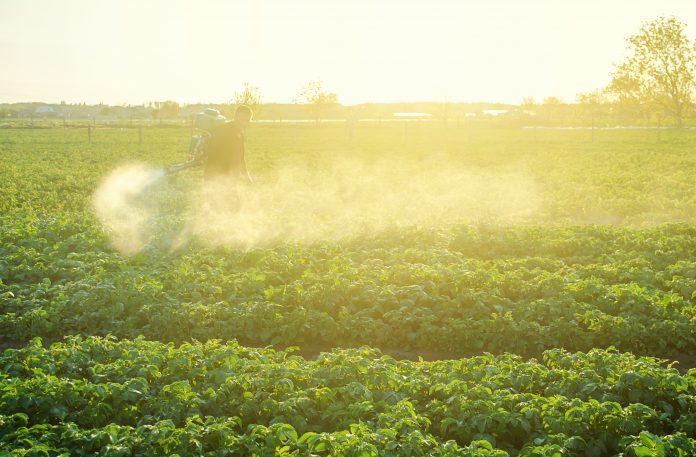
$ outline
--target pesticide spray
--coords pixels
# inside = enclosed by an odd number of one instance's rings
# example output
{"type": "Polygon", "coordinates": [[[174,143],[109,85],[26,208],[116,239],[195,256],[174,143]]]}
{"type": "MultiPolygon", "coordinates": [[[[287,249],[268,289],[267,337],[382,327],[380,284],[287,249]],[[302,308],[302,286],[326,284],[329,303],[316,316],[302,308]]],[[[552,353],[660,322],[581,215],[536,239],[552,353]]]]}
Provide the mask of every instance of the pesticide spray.
{"type": "MultiPolygon", "coordinates": [[[[186,210],[181,216],[183,227],[171,243],[172,250],[194,239],[207,246],[227,245],[242,249],[250,249],[285,242],[334,241],[398,227],[441,227],[465,221],[484,220],[520,221],[532,215],[539,205],[539,197],[533,181],[516,171],[508,172],[438,168],[416,171],[406,166],[367,165],[358,161],[340,160],[316,170],[298,166],[288,166],[275,170],[274,176],[251,186],[234,186],[228,180],[202,183],[183,194],[181,189],[170,189],[169,199],[187,199],[186,210]],[[229,209],[210,203],[241,198],[241,207],[229,209]]],[[[151,238],[159,236],[150,222],[164,210],[148,204],[147,196],[164,187],[161,183],[167,172],[138,165],[129,165],[116,170],[105,179],[94,196],[95,211],[109,232],[113,244],[123,255],[131,255],[139,251],[151,238]]]]}
{"type": "MultiPolygon", "coordinates": [[[[537,209],[539,202],[534,182],[517,171],[496,172],[438,167],[423,170],[421,164],[395,163],[388,162],[367,164],[358,160],[334,158],[323,164],[313,163],[314,167],[286,165],[275,170],[275,175],[260,184],[240,189],[242,205],[239,211],[228,212],[204,205],[191,205],[187,219],[191,236],[209,245],[229,245],[245,249],[285,242],[300,242],[335,241],[401,227],[441,227],[466,221],[489,219],[518,221],[528,217],[537,209]]],[[[233,191],[227,182],[207,183],[207,191],[217,195],[233,191]]]]}
{"type": "Polygon", "coordinates": [[[125,255],[135,254],[143,248],[148,239],[146,228],[152,214],[143,203],[142,199],[147,189],[165,176],[166,172],[162,169],[153,169],[140,164],[130,164],[119,167],[106,176],[93,195],[93,206],[95,213],[101,222],[107,229],[112,244],[120,252],[125,255]]]}
{"type": "MultiPolygon", "coordinates": [[[[362,161],[326,155],[303,166],[293,162],[277,164],[260,182],[247,187],[227,179],[203,183],[185,190],[169,187],[169,200],[187,199],[187,209],[180,217],[183,228],[169,240],[170,248],[175,249],[194,239],[205,245],[214,246],[224,245],[247,249],[285,242],[310,242],[339,240],[396,227],[439,227],[460,222],[487,219],[518,221],[527,218],[536,211],[540,200],[533,180],[518,169],[502,170],[465,169],[449,166],[446,158],[432,157],[427,164],[415,159],[362,161]],[[241,200],[241,206],[219,204],[236,199],[241,200]]],[[[206,133],[201,133],[199,138],[192,139],[188,161],[159,170],[135,163],[118,168],[105,178],[94,195],[93,202],[96,214],[107,230],[114,247],[125,256],[135,254],[154,238],[162,235],[151,221],[165,211],[149,196],[164,188],[161,184],[166,175],[202,164],[206,133]]],[[[220,118],[210,112],[208,116],[218,122],[220,118]]]]}
{"type": "Polygon", "coordinates": [[[136,163],[120,166],[104,178],[92,198],[93,207],[98,218],[107,230],[112,244],[118,251],[127,256],[135,254],[142,249],[153,234],[151,225],[153,214],[157,209],[148,204],[147,192],[166,176],[194,167],[202,166],[206,159],[206,147],[211,135],[210,130],[228,120],[215,109],[207,109],[195,116],[196,133],[190,138],[187,161],[157,169],[136,163]]]}

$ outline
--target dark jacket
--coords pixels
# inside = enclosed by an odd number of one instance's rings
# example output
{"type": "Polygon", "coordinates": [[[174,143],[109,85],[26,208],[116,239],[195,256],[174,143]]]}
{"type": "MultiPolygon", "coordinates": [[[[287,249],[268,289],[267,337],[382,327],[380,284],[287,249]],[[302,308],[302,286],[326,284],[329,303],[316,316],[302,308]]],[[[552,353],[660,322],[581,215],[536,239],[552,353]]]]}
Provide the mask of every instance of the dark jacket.
{"type": "Polygon", "coordinates": [[[238,125],[231,121],[220,125],[214,128],[211,132],[211,136],[207,148],[207,159],[203,174],[207,178],[225,175],[238,178],[243,171],[244,163],[244,154],[245,150],[244,143],[244,132],[240,129],[238,125]]]}

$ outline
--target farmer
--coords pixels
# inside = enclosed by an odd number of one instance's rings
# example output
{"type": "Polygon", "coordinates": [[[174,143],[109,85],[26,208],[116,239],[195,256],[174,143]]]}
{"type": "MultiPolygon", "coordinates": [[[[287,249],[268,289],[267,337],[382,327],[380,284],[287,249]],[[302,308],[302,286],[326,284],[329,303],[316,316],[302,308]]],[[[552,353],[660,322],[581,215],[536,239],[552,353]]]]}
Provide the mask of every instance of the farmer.
{"type": "Polygon", "coordinates": [[[217,126],[213,128],[207,150],[207,160],[204,170],[204,176],[206,191],[211,209],[235,212],[239,210],[241,204],[238,187],[241,182],[249,183],[253,182],[246,165],[245,158],[244,132],[251,120],[253,115],[252,111],[247,105],[240,105],[236,110],[233,120],[217,126]]]}

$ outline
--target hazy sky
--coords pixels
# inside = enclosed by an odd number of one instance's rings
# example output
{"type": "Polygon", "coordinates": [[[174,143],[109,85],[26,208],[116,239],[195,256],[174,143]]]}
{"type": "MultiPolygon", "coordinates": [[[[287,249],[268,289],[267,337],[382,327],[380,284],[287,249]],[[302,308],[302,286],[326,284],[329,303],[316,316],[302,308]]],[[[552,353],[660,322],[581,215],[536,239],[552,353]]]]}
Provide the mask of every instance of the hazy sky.
{"type": "Polygon", "coordinates": [[[347,1],[279,0],[217,1],[139,0],[0,0],[0,103],[16,101],[134,103],[171,99],[181,102],[221,102],[230,100],[246,81],[259,87],[265,102],[291,102],[308,81],[318,79],[345,104],[387,101],[496,101],[518,103],[527,95],[539,99],[553,95],[572,102],[578,92],[586,92],[607,84],[614,65],[625,56],[625,38],[638,30],[642,21],[673,15],[686,24],[689,37],[696,38],[696,0],[439,0],[353,0],[347,1]]]}

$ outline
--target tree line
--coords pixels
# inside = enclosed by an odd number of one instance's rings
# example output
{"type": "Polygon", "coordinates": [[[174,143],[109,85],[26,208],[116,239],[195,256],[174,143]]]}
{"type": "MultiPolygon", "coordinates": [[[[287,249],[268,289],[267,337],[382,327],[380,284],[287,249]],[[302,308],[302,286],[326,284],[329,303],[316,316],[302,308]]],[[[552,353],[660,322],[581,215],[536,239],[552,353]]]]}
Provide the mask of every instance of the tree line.
{"type": "MultiPolygon", "coordinates": [[[[681,127],[685,119],[694,116],[694,98],[696,94],[696,43],[686,35],[686,25],[673,17],[661,17],[643,23],[639,31],[626,39],[628,55],[624,61],[617,65],[608,86],[588,93],[578,94],[576,102],[578,109],[594,117],[609,117],[626,120],[637,119],[647,122],[655,121],[659,124],[670,121],[675,125],[681,127]]],[[[543,101],[542,105],[547,112],[563,104],[560,100],[554,97],[549,97],[543,101]]],[[[539,108],[533,98],[528,97],[523,100],[521,107],[529,113],[533,113],[539,108]]]]}
{"type": "MultiPolygon", "coordinates": [[[[425,106],[434,118],[445,119],[479,116],[488,109],[501,109],[507,112],[505,117],[541,124],[612,122],[619,125],[633,122],[682,125],[686,119],[694,117],[694,101],[696,93],[696,42],[687,36],[685,24],[672,17],[662,17],[643,23],[638,32],[626,39],[628,54],[627,58],[617,65],[607,86],[588,93],[578,94],[573,104],[552,96],[538,102],[531,97],[525,97],[518,106],[506,105],[493,108],[488,104],[440,103],[403,103],[405,111],[425,106]]],[[[321,80],[307,82],[292,103],[302,107],[304,117],[318,120],[326,117],[350,119],[365,117],[380,118],[390,115],[384,111],[393,108],[395,104],[366,103],[352,107],[340,106],[337,94],[326,89],[321,80]]],[[[155,119],[170,119],[189,115],[187,108],[174,101],[158,101],[139,106],[115,107],[101,104],[96,107],[86,107],[82,104],[72,105],[61,104],[57,113],[88,112],[90,117],[119,117],[128,116],[141,118],[145,115],[155,119]]],[[[260,89],[248,82],[225,103],[213,105],[227,115],[232,115],[237,105],[250,105],[258,119],[268,115],[272,118],[297,115],[298,110],[286,104],[264,103],[260,89]]],[[[33,117],[30,110],[9,105],[0,105],[0,118],[33,117]]]]}
{"type": "MultiPolygon", "coordinates": [[[[515,115],[529,115],[541,117],[542,121],[563,120],[576,123],[581,119],[591,119],[592,123],[608,118],[625,121],[636,119],[646,122],[655,121],[659,124],[671,121],[677,126],[681,127],[685,118],[694,116],[694,98],[696,90],[696,43],[686,35],[686,25],[673,17],[661,17],[651,21],[644,22],[638,32],[627,38],[628,57],[617,66],[607,87],[590,92],[578,94],[575,104],[568,104],[556,97],[548,97],[538,106],[532,97],[524,98],[518,109],[509,111],[515,115]]],[[[323,116],[327,108],[338,103],[337,95],[324,89],[321,81],[311,81],[300,93],[295,102],[310,105],[314,117],[318,119],[323,116]]],[[[261,107],[261,98],[259,89],[248,84],[236,96],[234,102],[250,105],[258,111],[261,107]]],[[[449,111],[447,104],[443,104],[443,109],[436,109],[433,115],[446,119],[449,111]]]]}

